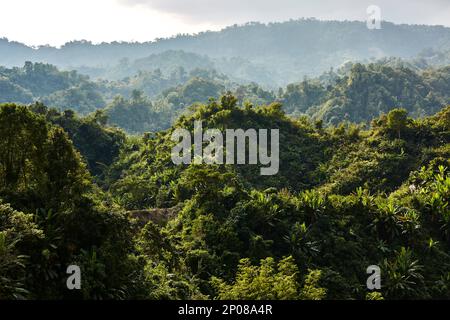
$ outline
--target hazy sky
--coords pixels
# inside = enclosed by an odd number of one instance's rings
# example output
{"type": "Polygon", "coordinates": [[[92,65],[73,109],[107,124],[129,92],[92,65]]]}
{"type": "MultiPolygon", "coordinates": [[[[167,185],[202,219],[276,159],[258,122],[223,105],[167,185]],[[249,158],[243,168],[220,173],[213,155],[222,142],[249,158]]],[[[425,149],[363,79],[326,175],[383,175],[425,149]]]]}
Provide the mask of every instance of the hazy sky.
{"type": "Polygon", "coordinates": [[[207,30],[217,30],[227,25],[252,21],[280,21],[305,17],[315,17],[319,19],[352,20],[366,20],[366,7],[372,4],[380,6],[383,19],[400,23],[437,24],[450,26],[450,0],[278,0],[0,0],[0,11],[2,15],[0,22],[0,36],[33,45],[60,45],[68,41],[84,39],[96,42],[120,40],[133,41],[146,41],[182,33],[190,33],[207,30]]]}

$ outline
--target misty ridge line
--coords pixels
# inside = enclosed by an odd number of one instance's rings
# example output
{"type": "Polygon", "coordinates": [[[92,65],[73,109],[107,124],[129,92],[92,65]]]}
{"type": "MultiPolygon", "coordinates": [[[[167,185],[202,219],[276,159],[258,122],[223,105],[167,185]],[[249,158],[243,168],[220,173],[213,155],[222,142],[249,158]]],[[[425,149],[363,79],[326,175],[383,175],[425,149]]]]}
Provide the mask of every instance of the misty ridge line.
{"type": "MultiPolygon", "coordinates": [[[[198,32],[188,33],[184,33],[180,32],[168,37],[157,37],[152,40],[144,41],[120,40],[96,42],[88,39],[83,38],[68,40],[60,46],[47,44],[32,45],[0,35],[0,42],[6,42],[10,44],[16,45],[37,51],[42,50],[62,50],[79,45],[88,45],[93,47],[104,46],[115,46],[130,45],[134,46],[145,45],[155,45],[163,42],[181,39],[203,37],[217,34],[238,28],[265,27],[273,27],[289,23],[293,23],[312,22],[322,24],[333,24],[337,26],[345,24],[352,24],[360,26],[363,29],[367,29],[366,25],[366,21],[360,20],[347,20],[319,19],[312,16],[307,18],[291,19],[281,21],[267,22],[251,21],[244,23],[231,24],[218,30],[206,30],[198,32]]],[[[439,30],[444,29],[450,31],[450,26],[435,24],[421,24],[399,23],[387,20],[381,20],[380,22],[390,27],[418,27],[431,28],[439,30]]]]}
{"type": "MultiPolygon", "coordinates": [[[[48,46],[33,48],[26,45],[4,39],[0,41],[0,65],[8,67],[22,66],[24,61],[41,62],[52,64],[64,70],[75,70],[96,79],[109,79],[118,80],[141,71],[155,70],[161,66],[150,62],[139,66],[138,59],[144,59],[173,50],[199,55],[207,65],[213,60],[212,68],[229,77],[236,82],[245,83],[254,82],[271,88],[275,88],[299,81],[305,76],[316,77],[349,61],[363,61],[388,57],[410,58],[427,49],[446,50],[450,49],[450,28],[442,26],[396,24],[384,21],[381,13],[381,29],[369,29],[366,21],[333,21],[313,19],[302,19],[271,23],[263,23],[255,22],[227,27],[219,31],[208,31],[187,35],[179,35],[147,42],[118,42],[94,44],[86,40],[69,42],[59,48],[48,46]]],[[[186,70],[193,64],[186,58],[181,64],[186,70]]],[[[180,60],[174,60],[172,64],[180,66],[180,60]]]]}

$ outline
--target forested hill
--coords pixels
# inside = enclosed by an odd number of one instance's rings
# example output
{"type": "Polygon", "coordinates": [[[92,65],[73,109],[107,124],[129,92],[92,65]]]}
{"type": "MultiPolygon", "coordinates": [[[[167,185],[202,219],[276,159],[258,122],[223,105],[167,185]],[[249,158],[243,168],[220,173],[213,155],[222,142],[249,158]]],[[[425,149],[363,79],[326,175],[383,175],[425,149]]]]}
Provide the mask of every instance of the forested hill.
{"type": "MultiPolygon", "coordinates": [[[[140,71],[133,76],[114,81],[100,80],[92,80],[74,71],[60,71],[56,66],[40,63],[26,62],[23,67],[5,68],[0,66],[0,102],[14,102],[26,104],[38,101],[61,110],[71,109],[83,115],[95,112],[100,109],[104,110],[109,124],[116,125],[130,133],[140,133],[167,129],[179,115],[189,111],[189,106],[198,103],[206,103],[211,98],[217,98],[230,90],[242,104],[249,103],[255,105],[281,102],[284,112],[294,117],[306,115],[327,125],[348,121],[359,123],[367,123],[397,107],[404,107],[414,119],[433,114],[450,104],[450,66],[438,68],[429,68],[427,60],[417,60],[385,59],[371,64],[348,63],[335,71],[329,71],[316,78],[307,79],[290,84],[277,90],[265,90],[256,83],[248,84],[238,83],[213,69],[191,69],[199,66],[209,67],[200,63],[186,70],[172,60],[183,61],[188,54],[177,52],[172,52],[166,68],[152,71],[140,71]]],[[[156,62],[163,57],[155,54],[151,59],[156,62]]],[[[120,71],[112,68],[109,72],[124,72],[129,69],[125,68],[120,71]]],[[[146,60],[136,60],[145,66],[146,60]]],[[[131,71],[135,64],[129,64],[131,71]]]]}
{"type": "Polygon", "coordinates": [[[380,30],[369,30],[364,22],[344,22],[304,19],[280,23],[235,25],[220,31],[178,36],[145,43],[110,43],[70,42],[59,48],[47,46],[35,48],[0,38],[0,299],[132,299],[236,300],[403,299],[450,299],[450,28],[439,26],[397,25],[385,21],[380,30]],[[68,290],[67,265],[80,267],[82,283],[80,290],[68,290]],[[368,290],[368,265],[381,269],[382,285],[376,291],[368,290]],[[194,160],[188,163],[175,165],[179,128],[182,133],[183,154],[194,160]],[[265,158],[270,160],[270,169],[276,167],[276,175],[262,175],[261,168],[267,168],[265,158]],[[263,137],[270,131],[270,154],[263,137]],[[253,161],[253,147],[257,148],[257,161],[253,161]],[[206,164],[216,157],[218,164],[206,164]]]}
{"type": "MultiPolygon", "coordinates": [[[[450,28],[439,26],[398,25],[384,22],[381,30],[369,30],[364,22],[352,22],[322,21],[311,19],[303,19],[277,23],[264,24],[256,23],[229,27],[217,32],[204,32],[194,35],[179,35],[175,37],[144,43],[110,43],[94,44],[84,41],[69,42],[60,48],[43,46],[36,49],[4,39],[0,41],[0,65],[20,65],[27,60],[51,63],[64,68],[75,68],[83,66],[93,67],[117,64],[123,58],[136,59],[170,50],[182,50],[208,56],[215,59],[229,59],[238,57],[256,67],[265,68],[272,77],[274,82],[285,84],[296,80],[303,75],[317,75],[333,66],[337,66],[348,60],[362,60],[374,57],[394,56],[406,58],[415,56],[425,49],[430,48],[441,50],[450,48],[450,28]]],[[[229,66],[234,67],[233,63],[229,62],[229,66]]]]}
{"type": "Polygon", "coordinates": [[[72,108],[81,113],[88,113],[105,106],[105,101],[100,92],[98,85],[90,81],[88,77],[79,74],[75,71],[61,71],[52,65],[41,63],[32,63],[28,61],[21,67],[15,67],[10,69],[0,66],[0,103],[10,102],[29,103],[36,101],[42,101],[49,105],[65,109],[72,108]]]}
{"type": "Polygon", "coordinates": [[[367,122],[397,107],[405,107],[415,119],[420,116],[431,115],[450,103],[450,66],[442,68],[425,70],[416,72],[409,68],[402,66],[393,67],[380,63],[364,65],[358,63],[351,66],[347,74],[341,75],[330,73],[323,75],[331,79],[319,81],[315,79],[288,85],[279,98],[283,103],[286,111],[290,113],[306,113],[317,119],[336,124],[342,121],[347,120],[354,122],[367,122]],[[333,82],[327,85],[326,81],[333,82]]]}
{"type": "Polygon", "coordinates": [[[450,222],[448,206],[450,198],[450,106],[430,117],[414,120],[408,117],[406,110],[396,109],[374,120],[369,130],[353,125],[324,128],[303,118],[296,120],[285,116],[277,103],[266,106],[240,106],[233,95],[226,95],[205,105],[199,105],[191,115],[180,117],[172,127],[159,133],[130,137],[118,130],[106,127],[103,117],[80,117],[73,112],[59,113],[38,103],[28,106],[0,104],[0,299],[239,299],[256,300],[279,299],[447,299],[450,295],[450,222]],[[261,177],[257,165],[191,165],[176,166],[171,162],[172,132],[177,128],[186,128],[192,133],[194,120],[204,120],[204,128],[278,128],[280,132],[280,171],[278,175],[261,177]],[[80,290],[66,290],[66,266],[74,263],[83,270],[83,284],[80,290]],[[377,264],[383,271],[382,290],[369,292],[365,288],[367,278],[366,267],[377,264]]]}

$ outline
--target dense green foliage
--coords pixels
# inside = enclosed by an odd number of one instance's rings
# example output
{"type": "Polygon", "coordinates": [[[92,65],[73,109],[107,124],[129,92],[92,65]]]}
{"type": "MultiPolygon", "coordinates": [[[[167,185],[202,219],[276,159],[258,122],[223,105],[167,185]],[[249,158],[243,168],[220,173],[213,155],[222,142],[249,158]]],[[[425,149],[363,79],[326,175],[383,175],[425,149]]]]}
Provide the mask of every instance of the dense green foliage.
{"type": "Polygon", "coordinates": [[[427,69],[423,71],[414,71],[402,65],[390,66],[383,61],[378,63],[366,65],[358,64],[351,65],[349,71],[341,75],[337,74],[331,76],[333,84],[326,85],[323,81],[314,80],[304,81],[298,84],[289,85],[279,98],[285,104],[287,112],[295,114],[306,113],[327,123],[337,124],[345,120],[358,123],[367,122],[399,106],[406,108],[412,117],[417,117],[434,114],[444,106],[450,104],[450,68],[446,67],[439,69],[427,69]]]}
{"type": "Polygon", "coordinates": [[[36,114],[44,116],[47,121],[64,129],[76,148],[81,154],[85,160],[88,168],[91,173],[96,176],[101,176],[104,170],[113,163],[118,156],[126,138],[125,134],[120,130],[108,127],[106,127],[107,118],[101,110],[87,117],[80,117],[70,109],[60,113],[57,109],[48,108],[41,103],[36,103],[30,106],[30,110],[36,114]]]}
{"type": "Polygon", "coordinates": [[[51,65],[26,63],[24,68],[0,69],[0,102],[13,102],[28,103],[38,101],[60,110],[71,109],[85,115],[104,108],[109,124],[118,126],[133,134],[168,129],[181,114],[189,113],[189,106],[196,103],[205,103],[211,98],[216,98],[229,90],[237,97],[240,104],[247,103],[257,105],[281,102],[286,113],[292,116],[307,115],[328,125],[346,121],[367,123],[383,114],[399,106],[406,108],[410,115],[415,118],[433,114],[450,102],[450,67],[430,68],[428,62],[408,62],[394,58],[379,60],[368,65],[348,63],[335,71],[331,70],[314,79],[306,79],[301,82],[290,84],[276,92],[265,89],[255,83],[246,84],[233,81],[213,69],[193,69],[188,73],[180,66],[163,73],[159,68],[152,71],[139,71],[136,75],[113,81],[97,80],[93,82],[86,77],[73,72],[60,71],[51,65]]]}
{"type": "Polygon", "coordinates": [[[9,104],[0,106],[0,186],[0,271],[0,298],[77,298],[222,299],[356,299],[445,298],[450,294],[449,216],[450,178],[447,168],[450,164],[450,106],[431,117],[415,120],[408,117],[405,109],[397,109],[374,120],[369,130],[352,124],[325,128],[304,118],[294,120],[284,115],[279,104],[257,107],[238,107],[238,100],[230,94],[217,101],[211,100],[208,105],[197,105],[189,115],[181,116],[171,129],[138,137],[127,137],[118,130],[106,127],[107,117],[101,112],[83,119],[68,111],[61,113],[37,103],[28,107],[9,104]],[[281,133],[280,172],[277,176],[260,177],[256,166],[174,166],[170,159],[171,133],[178,126],[192,129],[194,119],[202,119],[206,128],[279,128],[281,133]],[[70,264],[80,264],[83,274],[82,291],[65,290],[65,268],[70,264]],[[379,294],[365,290],[366,267],[375,264],[381,266],[383,285],[379,294]]]}
{"type": "Polygon", "coordinates": [[[86,76],[81,76],[74,71],[68,72],[59,71],[55,66],[41,63],[36,63],[26,62],[23,68],[16,68],[8,69],[0,66],[0,102],[7,102],[30,103],[35,100],[39,100],[44,102],[48,105],[60,108],[70,107],[81,113],[86,114],[104,106],[105,102],[96,85],[90,81],[86,76]]]}
{"type": "Polygon", "coordinates": [[[121,297],[125,287],[132,288],[133,284],[127,280],[127,272],[133,272],[129,267],[134,263],[128,260],[127,253],[130,247],[127,219],[121,214],[115,212],[114,207],[105,207],[102,194],[96,191],[89,174],[78,153],[61,127],[51,125],[43,116],[34,114],[26,107],[10,104],[2,105],[0,110],[1,152],[0,166],[1,222],[1,264],[6,273],[2,275],[1,298],[25,297],[30,298],[57,298],[73,296],[91,298],[121,297]],[[91,272],[86,274],[86,285],[81,292],[71,292],[64,289],[62,276],[68,265],[75,262],[91,272]]]}
{"type": "Polygon", "coordinates": [[[149,43],[115,43],[94,45],[85,41],[71,42],[58,49],[49,47],[33,49],[1,39],[0,73],[0,299],[329,299],[450,299],[450,103],[449,28],[384,24],[383,29],[370,31],[360,22],[328,22],[311,19],[268,24],[253,23],[190,36],[182,35],[149,43]],[[182,128],[193,134],[196,120],[206,129],[279,129],[279,173],[268,177],[260,174],[261,165],[197,164],[175,165],[171,158],[174,131],[182,128]],[[67,290],[67,266],[80,265],[82,275],[81,290],[67,290]],[[380,266],[382,286],[380,290],[367,289],[367,266],[380,266]],[[54,64],[26,62],[23,67],[14,67],[19,61],[46,61],[54,64]],[[384,52],[383,58],[373,58],[374,52],[384,52]]]}
{"type": "Polygon", "coordinates": [[[164,129],[170,126],[170,116],[165,112],[155,110],[152,103],[139,91],[133,91],[131,100],[127,100],[120,96],[117,96],[111,104],[106,109],[104,113],[109,123],[124,129],[128,132],[133,133],[139,133],[164,129]]]}

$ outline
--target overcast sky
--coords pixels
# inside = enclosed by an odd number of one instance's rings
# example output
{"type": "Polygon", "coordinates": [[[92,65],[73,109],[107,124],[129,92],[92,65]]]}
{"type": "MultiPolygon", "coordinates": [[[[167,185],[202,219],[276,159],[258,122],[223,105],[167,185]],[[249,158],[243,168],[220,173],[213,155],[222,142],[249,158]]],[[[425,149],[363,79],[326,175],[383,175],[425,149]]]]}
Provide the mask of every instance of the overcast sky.
{"type": "Polygon", "coordinates": [[[366,20],[366,8],[372,4],[380,6],[383,19],[399,23],[408,23],[442,25],[450,26],[450,0],[293,0],[0,0],[0,11],[2,15],[0,22],[0,36],[31,45],[41,45],[48,44],[58,46],[68,41],[86,39],[96,43],[104,41],[108,42],[116,40],[133,41],[147,41],[180,33],[192,33],[207,30],[218,30],[227,25],[252,21],[281,21],[306,17],[315,17],[319,19],[350,20],[366,20]]]}

